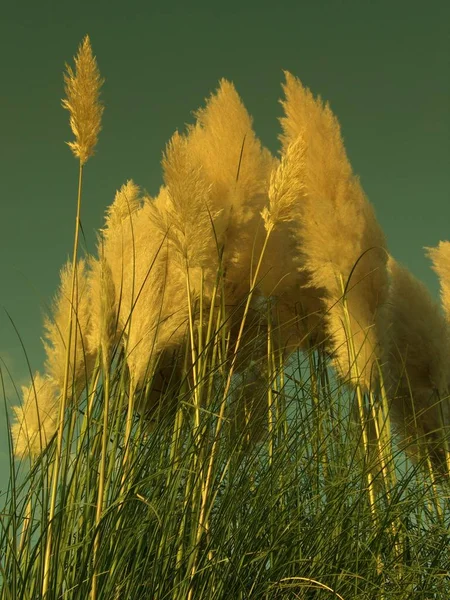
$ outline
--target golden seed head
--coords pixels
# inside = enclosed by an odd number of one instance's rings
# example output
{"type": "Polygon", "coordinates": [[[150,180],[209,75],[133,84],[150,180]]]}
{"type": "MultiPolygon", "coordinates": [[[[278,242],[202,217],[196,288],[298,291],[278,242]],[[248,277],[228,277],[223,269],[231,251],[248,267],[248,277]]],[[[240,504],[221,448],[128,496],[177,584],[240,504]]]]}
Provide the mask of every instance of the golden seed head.
{"type": "Polygon", "coordinates": [[[448,322],[450,323],[450,241],[440,241],[437,247],[433,248],[429,247],[424,247],[428,256],[432,261],[432,268],[438,276],[439,278],[441,293],[440,292],[442,305],[448,322]]]}
{"type": "Polygon", "coordinates": [[[295,140],[290,143],[287,147],[281,158],[281,162],[275,163],[271,173],[268,197],[269,195],[269,208],[265,207],[261,213],[264,221],[266,230],[272,229],[279,222],[294,220],[295,207],[305,187],[304,179],[306,144],[303,135],[300,133],[295,140]]]}
{"type": "Polygon", "coordinates": [[[24,457],[30,455],[35,458],[44,450],[57,430],[59,407],[59,398],[58,387],[52,378],[47,375],[41,375],[38,371],[34,376],[29,386],[22,386],[22,392],[23,400],[21,406],[13,406],[14,417],[11,430],[14,446],[14,454],[18,457],[24,457]]]}
{"type": "Polygon", "coordinates": [[[80,159],[82,166],[86,163],[89,157],[93,155],[101,127],[101,119],[104,107],[99,101],[100,89],[104,82],[100,75],[95,58],[92,53],[89,37],[87,34],[79,48],[75,61],[75,75],[70,66],[66,64],[67,74],[64,74],[66,98],[62,100],[62,106],[70,112],[70,125],[75,137],[75,142],[66,142],[76,157],[80,159]]]}
{"type": "Polygon", "coordinates": [[[59,385],[60,390],[64,389],[66,350],[66,343],[69,326],[69,307],[72,311],[71,336],[69,359],[69,371],[68,394],[69,398],[79,394],[84,388],[86,384],[86,378],[90,375],[95,359],[89,352],[85,339],[90,333],[91,310],[88,291],[88,286],[86,262],[83,258],[76,263],[76,285],[72,306],[70,302],[72,275],[73,269],[71,261],[67,262],[61,270],[59,288],[54,300],[51,315],[47,315],[44,320],[44,326],[45,332],[43,342],[47,357],[45,365],[47,374],[59,385]]]}

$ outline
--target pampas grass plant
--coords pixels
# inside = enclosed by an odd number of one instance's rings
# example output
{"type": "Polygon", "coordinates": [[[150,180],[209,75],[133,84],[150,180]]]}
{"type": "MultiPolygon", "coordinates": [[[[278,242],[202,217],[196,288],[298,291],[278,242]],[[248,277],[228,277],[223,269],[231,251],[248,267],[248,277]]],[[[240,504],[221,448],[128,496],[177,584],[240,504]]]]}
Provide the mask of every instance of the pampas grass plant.
{"type": "Polygon", "coordinates": [[[13,407],[10,442],[11,473],[0,533],[0,598],[174,599],[378,598],[387,600],[447,598],[450,592],[448,542],[449,411],[448,404],[449,241],[428,250],[441,282],[443,315],[419,282],[389,255],[384,236],[346,154],[336,116],[287,71],[279,159],[261,146],[252,129],[252,121],[232,83],[223,79],[185,134],[174,133],[161,159],[164,183],[155,199],[148,196],[130,179],[117,192],[98,237],[97,256],[77,256],[83,167],[96,146],[103,109],[99,102],[100,77],[87,35],[75,59],[76,73],[67,67],[65,100],[75,141],[68,144],[81,164],[73,257],[61,272],[61,282],[51,315],[45,321],[46,368],[22,388],[22,405],[13,407]]]}

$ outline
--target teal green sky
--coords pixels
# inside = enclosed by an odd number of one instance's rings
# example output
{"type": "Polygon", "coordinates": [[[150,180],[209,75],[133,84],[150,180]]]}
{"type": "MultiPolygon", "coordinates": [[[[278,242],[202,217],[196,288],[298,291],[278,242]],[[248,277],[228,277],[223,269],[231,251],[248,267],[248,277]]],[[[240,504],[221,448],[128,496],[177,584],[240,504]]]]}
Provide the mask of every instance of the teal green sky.
{"type": "MultiPolygon", "coordinates": [[[[67,113],[61,106],[65,61],[71,64],[83,36],[88,33],[105,83],[101,97],[106,107],[96,156],[86,164],[82,216],[89,251],[95,248],[95,230],[102,226],[104,212],[119,187],[130,177],[154,196],[162,182],[160,162],[165,145],[176,129],[183,132],[185,124],[194,122],[192,114],[217,87],[222,76],[232,81],[253,119],[256,134],[273,153],[277,151],[284,68],[329,102],[340,122],[350,160],[386,234],[390,252],[425,283],[437,299],[440,285],[422,248],[450,238],[450,43],[449,39],[450,3],[435,0],[421,1],[315,0],[288,2],[235,1],[115,1],[28,1],[3,3],[0,25],[1,82],[0,87],[1,136],[0,141],[1,207],[0,230],[0,358],[9,403],[15,403],[14,389],[3,367],[7,365],[17,386],[28,382],[28,369],[21,343],[6,313],[12,318],[25,346],[32,371],[42,367],[44,355],[41,343],[42,313],[58,286],[59,270],[69,255],[73,239],[78,165],[64,141],[72,140],[67,113]]],[[[5,489],[7,466],[5,416],[0,416],[0,490],[5,489]]]]}

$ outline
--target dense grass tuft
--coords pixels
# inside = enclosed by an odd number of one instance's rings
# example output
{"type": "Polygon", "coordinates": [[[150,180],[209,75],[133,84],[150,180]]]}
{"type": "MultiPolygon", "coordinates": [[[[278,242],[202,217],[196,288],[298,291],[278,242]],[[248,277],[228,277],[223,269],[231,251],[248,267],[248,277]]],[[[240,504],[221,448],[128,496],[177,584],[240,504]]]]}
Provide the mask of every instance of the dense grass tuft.
{"type": "Polygon", "coordinates": [[[450,597],[449,410],[448,245],[429,250],[440,278],[446,317],[431,300],[426,289],[388,254],[383,233],[347,159],[336,116],[287,72],[281,160],[273,158],[251,131],[251,119],[231,83],[224,80],[186,135],[174,134],[162,160],[165,183],[156,199],[145,197],[131,180],[117,192],[98,241],[98,257],[79,257],[78,244],[83,166],[94,153],[103,109],[99,102],[100,76],[86,36],[76,58],[76,74],[68,67],[64,107],[69,110],[75,141],[69,144],[80,166],[73,258],[63,269],[52,313],[45,321],[46,373],[33,375],[10,429],[11,476],[0,523],[0,600],[247,599],[443,600],[450,597]]]}

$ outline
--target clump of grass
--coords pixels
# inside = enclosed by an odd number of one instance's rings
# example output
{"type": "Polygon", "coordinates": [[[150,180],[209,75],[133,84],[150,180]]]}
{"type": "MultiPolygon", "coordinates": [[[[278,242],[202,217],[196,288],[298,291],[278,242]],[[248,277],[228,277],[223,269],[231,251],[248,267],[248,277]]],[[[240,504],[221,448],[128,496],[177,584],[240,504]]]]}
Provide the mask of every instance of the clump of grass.
{"type": "MultiPolygon", "coordinates": [[[[103,109],[97,100],[101,82],[87,36],[76,59],[77,74],[68,69],[66,102],[76,140],[69,145],[81,164],[73,258],[61,273],[61,284],[51,319],[46,319],[46,373],[36,374],[15,411],[11,443],[11,478],[0,535],[1,598],[188,598],[384,598],[447,598],[450,562],[447,556],[449,509],[440,475],[448,473],[447,322],[418,283],[388,255],[383,233],[347,159],[336,116],[286,71],[282,148],[279,160],[261,146],[252,129],[252,122],[232,83],[223,80],[185,136],[176,132],[167,145],[162,162],[164,182],[156,199],[147,197],[131,179],[117,191],[98,241],[98,257],[78,258],[82,168],[95,149],[103,109]],[[31,456],[31,467],[23,472],[12,451],[19,457],[31,456]],[[402,439],[398,447],[391,432],[390,414],[402,439]],[[405,447],[416,464],[406,461],[405,447]]],[[[448,316],[446,245],[432,252],[448,316]]]]}

